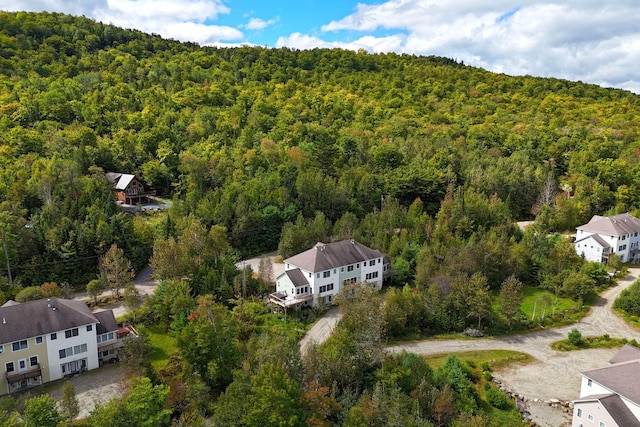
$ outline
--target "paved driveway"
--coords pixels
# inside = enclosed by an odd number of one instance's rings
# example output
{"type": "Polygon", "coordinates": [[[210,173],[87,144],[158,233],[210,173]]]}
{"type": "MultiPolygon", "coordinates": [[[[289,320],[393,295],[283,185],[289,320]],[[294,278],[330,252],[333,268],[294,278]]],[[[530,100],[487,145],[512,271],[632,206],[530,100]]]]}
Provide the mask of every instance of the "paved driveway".
{"type": "Polygon", "coordinates": [[[300,342],[301,353],[304,355],[310,343],[313,342],[320,344],[327,340],[341,317],[340,312],[338,307],[334,307],[325,312],[324,314],[307,332],[300,342]]]}

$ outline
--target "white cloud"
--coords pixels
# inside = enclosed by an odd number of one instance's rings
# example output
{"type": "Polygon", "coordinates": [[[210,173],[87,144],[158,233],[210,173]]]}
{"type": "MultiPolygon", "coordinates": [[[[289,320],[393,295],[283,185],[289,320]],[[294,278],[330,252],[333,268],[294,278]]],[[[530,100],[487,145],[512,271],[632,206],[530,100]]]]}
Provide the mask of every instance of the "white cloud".
{"type": "Polygon", "coordinates": [[[302,50],[306,49],[310,49],[318,47],[323,48],[338,48],[357,51],[363,49],[371,53],[376,53],[394,51],[402,46],[403,38],[400,34],[387,37],[381,37],[365,36],[351,42],[335,41],[333,42],[325,41],[317,37],[306,35],[299,33],[294,33],[289,36],[277,38],[276,47],[288,47],[302,50]]]}
{"type": "Polygon", "coordinates": [[[86,16],[93,19],[125,28],[136,29],[146,32],[159,34],[164,37],[185,41],[191,41],[203,44],[215,44],[224,41],[241,41],[244,36],[242,32],[235,28],[227,26],[210,25],[209,22],[218,19],[220,15],[229,14],[231,10],[220,0],[63,0],[23,0],[17,9],[14,0],[0,0],[0,9],[9,10],[53,11],[86,16]]]}
{"type": "Polygon", "coordinates": [[[525,0],[520,3],[504,0],[485,2],[470,0],[447,2],[432,0],[391,0],[378,4],[358,4],[353,14],[322,26],[322,32],[358,31],[368,33],[381,30],[390,31],[397,30],[398,34],[406,34],[400,46],[390,47],[392,51],[425,55],[439,55],[462,60],[468,64],[510,74],[522,75],[551,76],[626,88],[637,92],[638,71],[640,67],[640,29],[636,17],[640,15],[640,3],[628,0],[617,2],[612,0],[596,1],[568,0],[560,3],[547,0],[525,0]]]}
{"type": "Polygon", "coordinates": [[[269,20],[265,20],[258,18],[251,18],[247,24],[245,26],[246,29],[251,30],[261,30],[276,23],[278,20],[278,18],[271,19],[269,20]]]}

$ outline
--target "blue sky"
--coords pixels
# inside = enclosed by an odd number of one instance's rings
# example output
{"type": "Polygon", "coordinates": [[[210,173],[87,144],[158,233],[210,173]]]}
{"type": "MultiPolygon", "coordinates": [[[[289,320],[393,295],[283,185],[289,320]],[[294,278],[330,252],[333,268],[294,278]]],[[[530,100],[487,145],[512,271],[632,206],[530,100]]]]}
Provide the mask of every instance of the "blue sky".
{"type": "Polygon", "coordinates": [[[126,28],[133,28],[179,40],[196,42],[202,45],[235,46],[243,44],[301,49],[320,47],[335,47],[354,50],[363,49],[372,53],[392,52],[422,55],[438,55],[463,61],[467,64],[506,74],[563,78],[630,90],[640,95],[640,26],[637,21],[640,11],[640,3],[636,0],[516,0],[479,1],[475,0],[297,0],[268,1],[262,0],[0,0],[0,10],[52,11],[80,15],[126,28]]]}

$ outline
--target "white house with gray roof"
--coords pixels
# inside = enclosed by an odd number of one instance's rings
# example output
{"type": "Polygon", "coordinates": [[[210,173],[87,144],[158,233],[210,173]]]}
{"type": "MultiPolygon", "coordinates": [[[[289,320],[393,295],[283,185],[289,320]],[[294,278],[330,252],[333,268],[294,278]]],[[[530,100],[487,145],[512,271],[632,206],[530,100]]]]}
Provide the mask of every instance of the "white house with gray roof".
{"type": "Polygon", "coordinates": [[[4,368],[4,381],[0,381],[0,395],[10,393],[59,379],[78,372],[97,368],[103,356],[102,352],[111,350],[110,343],[116,345],[118,327],[112,311],[108,310],[98,313],[92,313],[83,302],[58,298],[50,298],[20,303],[11,300],[0,307],[0,368],[4,368]]]}
{"type": "Polygon", "coordinates": [[[640,262],[640,220],[628,213],[607,217],[593,216],[589,223],[578,227],[576,233],[575,250],[580,255],[584,255],[586,260],[606,263],[610,255],[615,253],[620,256],[622,262],[640,262]]]}
{"type": "Polygon", "coordinates": [[[582,375],[580,398],[574,401],[572,427],[584,427],[588,426],[601,427],[640,427],[640,349],[627,344],[609,361],[609,366],[585,372],[582,375]]]}
{"type": "Polygon", "coordinates": [[[335,297],[342,289],[345,284],[352,283],[367,283],[380,289],[385,278],[389,276],[391,270],[383,254],[379,251],[368,247],[352,239],[327,244],[319,242],[313,248],[284,260],[285,270],[276,280],[276,292],[270,296],[270,302],[285,308],[292,306],[311,305],[316,306],[332,304],[335,297]]]}

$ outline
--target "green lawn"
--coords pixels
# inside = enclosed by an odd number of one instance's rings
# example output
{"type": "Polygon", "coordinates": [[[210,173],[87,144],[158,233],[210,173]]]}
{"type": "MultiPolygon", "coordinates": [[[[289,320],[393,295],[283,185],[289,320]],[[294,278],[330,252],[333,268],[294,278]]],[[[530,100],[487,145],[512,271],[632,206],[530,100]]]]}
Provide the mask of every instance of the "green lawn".
{"type": "Polygon", "coordinates": [[[557,312],[578,308],[578,304],[569,298],[557,297],[551,292],[539,288],[528,286],[523,286],[523,292],[525,296],[521,308],[528,319],[544,317],[550,316],[557,312]]]}
{"type": "Polygon", "coordinates": [[[471,362],[474,366],[481,367],[486,363],[493,369],[498,369],[514,363],[526,363],[532,361],[532,356],[525,353],[507,350],[485,350],[481,351],[469,351],[465,352],[430,355],[423,356],[429,365],[434,370],[443,365],[449,355],[453,355],[466,362],[471,362]]]}
{"type": "Polygon", "coordinates": [[[177,351],[176,339],[163,331],[158,326],[154,326],[143,329],[148,341],[152,348],[152,351],[149,359],[151,364],[156,371],[164,367],[168,361],[171,354],[177,351]]]}

